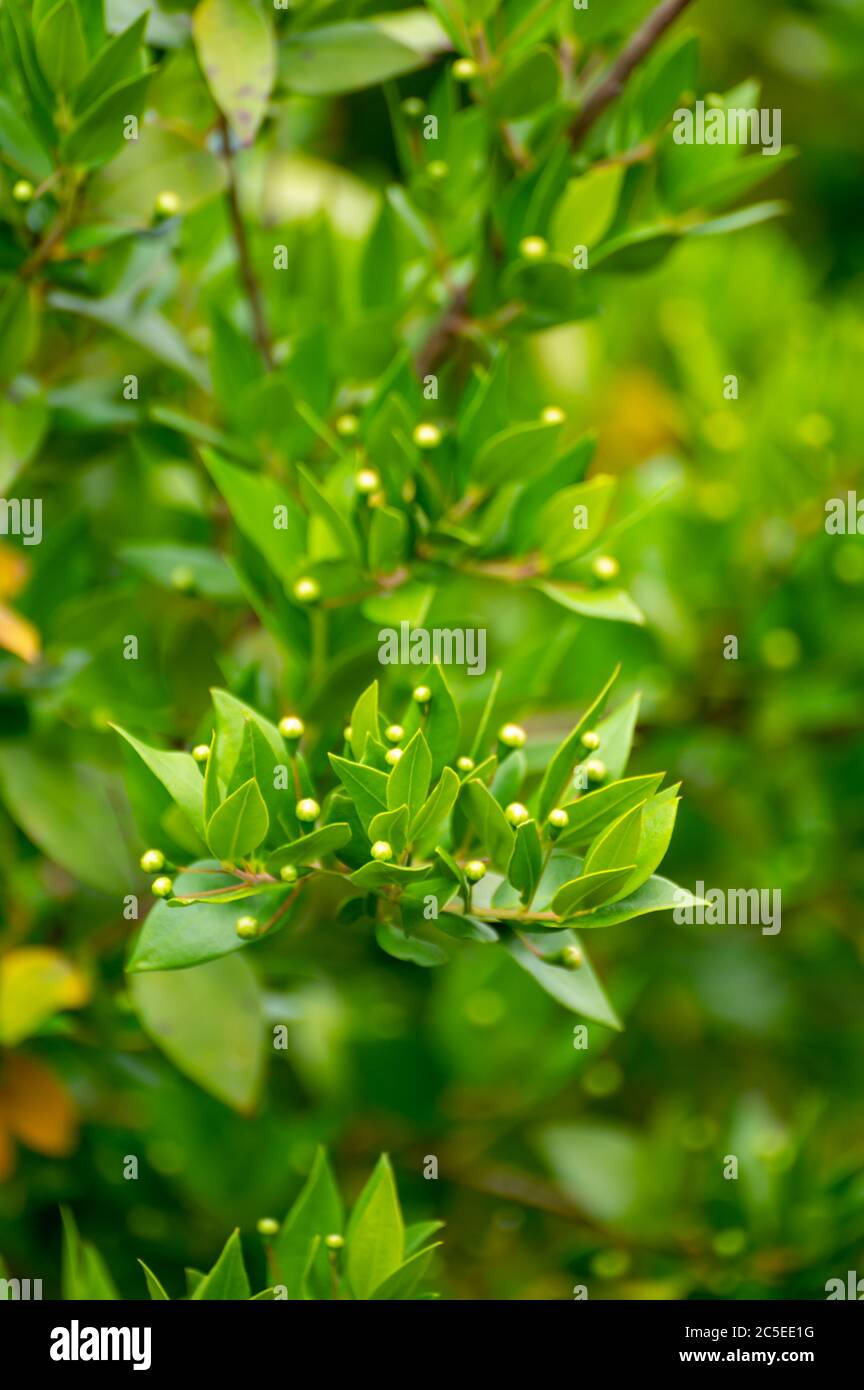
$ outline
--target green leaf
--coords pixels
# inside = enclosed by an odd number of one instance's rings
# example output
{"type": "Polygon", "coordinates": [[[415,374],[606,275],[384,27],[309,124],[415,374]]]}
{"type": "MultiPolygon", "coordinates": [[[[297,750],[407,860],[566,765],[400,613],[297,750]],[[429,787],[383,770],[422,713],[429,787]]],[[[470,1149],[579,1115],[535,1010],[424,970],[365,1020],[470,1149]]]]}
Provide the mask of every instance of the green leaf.
{"type": "Polygon", "coordinates": [[[280,75],[289,90],[305,95],[324,96],[340,94],[378,85],[386,80],[418,69],[449,46],[446,35],[433,18],[423,10],[413,9],[394,14],[383,15],[373,20],[338,23],[289,37],[281,46],[280,75]]]}
{"type": "Polygon", "coordinates": [[[363,827],[367,830],[371,819],[381,811],[388,809],[387,795],[388,779],[387,774],[370,767],[353,762],[333,754],[329,754],[329,760],[333,768],[355,805],[363,827]]]}
{"type": "Polygon", "coordinates": [[[189,969],[131,974],[128,978],[130,994],[144,1030],[178,1068],[209,1093],[238,1111],[247,1112],[254,1108],[263,1078],[265,1056],[262,1005],[257,981],[247,961],[239,955],[229,955],[189,969]]]}
{"type": "Polygon", "coordinates": [[[625,591],[602,588],[590,589],[578,584],[541,583],[534,586],[556,603],[572,612],[591,618],[644,625],[644,615],[625,591]]]}
{"type": "Polygon", "coordinates": [[[273,1245],[273,1253],[289,1299],[303,1299],[309,1261],[308,1256],[310,1244],[317,1236],[320,1246],[313,1257],[311,1277],[326,1289],[329,1285],[329,1270],[327,1253],[322,1241],[330,1234],[342,1234],[344,1230],[344,1216],[341,1199],[324,1149],[319,1146],[308,1178],[287,1216],[273,1245]]]}
{"type": "Polygon", "coordinates": [[[483,443],[474,459],[471,470],[472,478],[479,486],[491,488],[500,486],[504,483],[535,476],[551,465],[556,454],[561,433],[561,425],[535,422],[510,426],[494,435],[483,443]]]}
{"type": "Polygon", "coordinates": [[[641,697],[639,691],[596,726],[601,742],[596,755],[605,763],[609,780],[613,781],[622,778],[629,760],[639,709],[641,697]]]}
{"type": "MultiPolygon", "coordinates": [[[[131,973],[185,969],[245,948],[250,944],[240,939],[235,930],[238,911],[234,901],[212,898],[184,906],[174,906],[165,901],[157,901],[147,916],[134,940],[126,968],[131,973]]],[[[224,888],[228,890],[237,887],[238,879],[221,871],[216,860],[201,860],[190,866],[196,872],[180,872],[174,880],[174,899],[224,888]]],[[[243,911],[265,921],[274,913],[289,892],[288,886],[280,885],[269,891],[243,893],[243,911]]],[[[281,920],[284,925],[289,920],[287,916],[281,920]]]]}
{"type": "Polygon", "coordinates": [[[244,735],[239,756],[226,789],[229,796],[250,780],[255,780],[267,810],[269,825],[275,825],[280,813],[292,814],[293,792],[276,788],[276,773],[277,765],[287,770],[285,761],[278,762],[270,743],[255,720],[249,719],[245,724],[244,735]]]}
{"type": "Polygon", "coordinates": [[[0,294],[0,383],[10,380],[26,365],[33,347],[37,329],[37,321],[33,302],[28,286],[20,281],[15,281],[0,294]]]}
{"type": "Polygon", "coordinates": [[[369,539],[369,567],[374,575],[387,575],[393,573],[403,561],[408,531],[407,519],[404,513],[388,507],[376,507],[373,513],[369,539]]]}
{"type": "Polygon", "coordinates": [[[437,828],[444,819],[449,816],[458,796],[461,783],[458,775],[451,767],[445,767],[435,788],[416,814],[409,830],[410,841],[416,841],[437,828]]]}
{"type": "Polygon", "coordinates": [[[251,0],[200,0],[193,13],[192,29],[197,55],[214,100],[227,119],[242,144],[251,144],[265,116],[276,75],[277,53],[271,26],[260,7],[251,0]]]}
{"type": "Polygon", "coordinates": [[[61,0],[48,13],[38,26],[35,36],[36,49],[41,69],[54,91],[68,93],[76,86],[83,76],[88,64],[87,47],[76,7],[72,0],[61,0]]]}
{"type": "Polygon", "coordinates": [[[129,744],[186,815],[195,830],[204,839],[203,798],[204,785],[199,767],[190,753],[156,749],[138,740],[119,725],[111,724],[112,728],[129,744]]]}
{"type": "Polygon", "coordinates": [[[268,870],[272,873],[277,873],[281,867],[291,864],[304,865],[311,864],[347,844],[351,838],[351,826],[344,822],[334,822],[318,828],[303,836],[273,851],[267,858],[268,870]]]}
{"type": "Polygon", "coordinates": [[[125,80],[110,89],[80,117],[64,143],[64,153],[67,161],[72,164],[91,165],[106,163],[123,147],[125,118],[129,116],[140,117],[151,75],[149,70],[142,74],[125,80]]]}
{"type": "Polygon", "coordinates": [[[217,741],[220,774],[227,782],[231,781],[241,750],[245,736],[246,723],[251,720],[263,734],[273,752],[275,763],[283,764],[287,762],[285,745],[276,725],[259,714],[255,709],[223,689],[213,688],[211,694],[216,713],[217,741]]]}
{"type": "Polygon", "coordinates": [[[410,1300],[417,1286],[427,1273],[436,1249],[440,1247],[441,1241],[412,1255],[378,1286],[371,1297],[374,1301],[394,1300],[410,1300]]]}
{"type": "Polygon", "coordinates": [[[506,948],[520,967],[533,977],[548,994],[573,1012],[605,1025],[617,1031],[622,1031],[622,1024],[601,986],[575,932],[564,930],[560,932],[539,935],[523,932],[524,941],[517,938],[507,941],[506,948]],[[543,952],[575,944],[583,950],[583,963],[577,971],[543,961],[526,945],[526,941],[543,952]]]}
{"type": "Polygon", "coordinates": [[[523,903],[529,903],[534,893],[541,869],[542,857],[541,845],[536,823],[532,819],[519,826],[516,832],[511,858],[507,870],[507,876],[510,882],[519,892],[523,903]]]}
{"type": "Polygon", "coordinates": [[[219,769],[216,733],[214,732],[211,739],[209,756],[205,767],[204,782],[203,816],[205,824],[209,822],[221,803],[221,791],[219,779],[219,769]]]}
{"type": "Polygon", "coordinates": [[[251,1289],[245,1267],[240,1239],[239,1229],[235,1229],[227,1241],[215,1265],[197,1286],[192,1296],[193,1301],[212,1301],[249,1300],[251,1293],[251,1289]]]}
{"type": "Polygon", "coordinates": [[[285,585],[297,578],[297,558],[306,548],[307,519],[301,508],[275,481],[267,476],[229,463],[208,447],[200,450],[203,460],[227,504],[235,523],[244,536],[260,551],[273,571],[285,585]],[[278,528],[275,524],[277,519],[283,524],[278,528]]]}
{"type": "Polygon", "coordinates": [[[216,551],[204,546],[179,545],[159,541],[128,544],[119,548],[118,555],[127,564],[147,579],[173,591],[177,588],[177,572],[184,572],[184,584],[186,591],[226,603],[243,601],[243,593],[235,574],[223,556],[216,551]]]}
{"type": "Polygon", "coordinates": [[[624,171],[620,163],[595,168],[580,177],[569,181],[556,207],[551,224],[551,243],[554,250],[571,258],[576,246],[593,247],[601,240],[611,224],[618,202],[624,171]]]}
{"type": "Polygon", "coordinates": [[[389,775],[387,785],[387,800],[390,810],[407,804],[409,819],[417,816],[425,802],[431,778],[432,758],[422,731],[418,729],[408,742],[403,751],[403,755],[389,775]]]}
{"type": "Polygon", "coordinates": [[[147,1265],[142,1260],[138,1259],[138,1262],[144,1273],[148,1291],[151,1301],[170,1301],[169,1296],[161,1282],[147,1265]]]}
{"type": "Polygon", "coordinates": [[[569,826],[558,836],[557,845],[562,848],[568,845],[586,844],[615,819],[631,807],[649,799],[663,780],[664,773],[659,773],[616,781],[589,793],[572,802],[563,802],[569,817],[569,826]]]}
{"type": "Polygon", "coordinates": [[[527,52],[506,69],[505,73],[493,86],[489,94],[489,107],[495,117],[505,121],[518,120],[555,101],[558,94],[561,77],[558,61],[553,50],[547,47],[539,46],[527,52]]]}
{"type": "Polygon", "coordinates": [[[138,75],[143,64],[142,45],[150,14],[146,12],[138,16],[131,24],[102,47],[75,94],[75,105],[77,112],[85,111],[97,101],[103,93],[121,81],[138,75]]]}
{"type": "Polygon", "coordinates": [[[551,908],[560,918],[567,918],[576,910],[591,904],[602,902],[611,897],[626,883],[635,866],[631,864],[626,866],[603,869],[584,873],[578,878],[563,885],[558,891],[552,901],[551,908]]]}
{"type": "Polygon", "coordinates": [[[392,1169],[388,1156],[382,1155],[354,1207],[347,1228],[347,1252],[346,1269],[350,1286],[356,1299],[368,1299],[377,1288],[398,1269],[403,1260],[404,1242],[404,1226],[392,1169]]]}
{"type": "Polygon", "coordinates": [[[625,885],[624,894],[630,895],[653,874],[664,858],[672,838],[680,799],[672,798],[665,800],[657,796],[646,804],[643,810],[641,839],[635,861],[635,872],[625,885]]]}
{"type": "Polygon", "coordinates": [[[353,708],[350,721],[351,734],[350,745],[355,758],[359,762],[365,754],[367,738],[371,738],[375,742],[380,741],[378,701],[378,682],[374,681],[358,698],[353,708]]]}
{"type": "Polygon", "coordinates": [[[476,780],[470,780],[464,784],[464,796],[467,801],[466,814],[493,866],[505,874],[513,852],[514,842],[514,833],[501,807],[484,784],[476,780]]]}
{"type": "Polygon", "coordinates": [[[405,866],[371,860],[350,874],[350,881],[368,890],[375,890],[392,885],[402,887],[408,887],[424,881],[431,873],[430,866],[405,866]]]}
{"type": "Polygon", "coordinates": [[[251,778],[224,800],[207,825],[207,842],[213,854],[221,861],[233,864],[249,854],[261,844],[266,837],[269,826],[269,817],[267,808],[256,781],[251,778]]]}
{"type": "Polygon", "coordinates": [[[61,1274],[61,1288],[64,1301],[112,1301],[120,1298],[103,1258],[93,1245],[81,1239],[72,1213],[65,1208],[60,1207],[63,1232],[61,1274]]]}
{"type": "Polygon", "coordinates": [[[607,869],[617,869],[627,865],[635,866],[636,856],[642,833],[642,814],[644,803],[640,803],[627,811],[599,834],[590,846],[585,861],[584,872],[588,874],[607,869]]]}
{"type": "Polygon", "coordinates": [[[12,483],[37,452],[45,435],[49,421],[49,413],[44,403],[37,395],[19,402],[0,397],[0,495],[8,496],[12,483]]]}
{"type": "Polygon", "coordinates": [[[591,727],[595,716],[603,707],[609,692],[616,679],[620,668],[616,667],[611,677],[570,733],[555,752],[544,774],[539,793],[539,820],[545,821],[549,811],[561,801],[574,768],[581,761],[584,750],[580,742],[582,733],[591,727]]]}
{"type": "Polygon", "coordinates": [[[608,927],[652,912],[676,908],[696,907],[703,901],[670,881],[659,876],[652,876],[649,880],[623,898],[591,909],[578,919],[579,929],[608,927]]]}
{"type": "Polygon", "coordinates": [[[390,811],[381,812],[372,819],[369,826],[369,839],[374,842],[380,840],[388,842],[397,856],[402,854],[406,846],[408,831],[408,807],[404,804],[390,811]]]}
{"type": "Polygon", "coordinates": [[[459,745],[461,724],[460,717],[444,673],[440,666],[433,666],[426,671],[419,682],[428,686],[432,694],[428,715],[422,717],[414,701],[402,722],[408,735],[421,726],[432,758],[431,775],[434,779],[440,775],[445,765],[455,758],[459,745]]]}
{"type": "Polygon", "coordinates": [[[7,96],[0,94],[0,150],[19,172],[41,182],[49,176],[52,170],[52,160],[38,133],[38,129],[24,118],[7,96]]]}
{"type": "Polygon", "coordinates": [[[540,513],[536,528],[537,543],[542,554],[554,565],[566,563],[596,545],[603,531],[611,503],[617,490],[617,479],[600,474],[587,482],[559,491],[550,499],[540,513]]]}
{"type": "Polygon", "coordinates": [[[423,967],[433,967],[446,963],[447,955],[440,947],[435,944],[407,934],[403,929],[394,923],[381,920],[376,923],[375,930],[376,939],[381,949],[398,960],[410,962],[423,967]]]}
{"type": "Polygon", "coordinates": [[[362,564],[362,553],[359,539],[350,523],[325,495],[311,474],[301,465],[297,465],[297,474],[301,495],[311,515],[319,520],[329,533],[334,548],[333,558],[348,558],[358,564],[362,564]]]}
{"type": "Polygon", "coordinates": [[[476,760],[482,752],[494,716],[496,702],[503,675],[503,671],[499,670],[495,673],[490,691],[487,696],[478,726],[471,747],[469,756],[476,760]]]}

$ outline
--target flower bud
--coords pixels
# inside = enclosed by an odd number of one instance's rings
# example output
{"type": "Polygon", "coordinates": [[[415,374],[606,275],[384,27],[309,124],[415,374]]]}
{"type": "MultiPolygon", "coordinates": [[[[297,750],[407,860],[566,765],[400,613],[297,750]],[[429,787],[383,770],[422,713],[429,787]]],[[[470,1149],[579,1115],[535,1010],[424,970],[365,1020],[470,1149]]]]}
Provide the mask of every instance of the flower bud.
{"type": "Polygon", "coordinates": [[[614,556],[602,555],[594,559],[591,566],[592,571],[596,578],[604,582],[611,581],[618,577],[620,570],[619,562],[614,556]]]}
{"type": "Polygon", "coordinates": [[[324,1242],[327,1249],[333,1251],[341,1250],[344,1246],[345,1242],[342,1235],[333,1233],[326,1236],[324,1242]]]}
{"type": "Polygon", "coordinates": [[[393,850],[388,841],[380,840],[374,843],[371,848],[371,855],[373,859],[379,862],[386,862],[392,859],[393,855],[393,850]]]}
{"type": "Polygon", "coordinates": [[[480,860],[474,859],[466,863],[464,867],[464,872],[467,879],[473,883],[479,882],[485,875],[487,871],[485,863],[480,860]]]}
{"type": "Polygon", "coordinates": [[[591,759],[585,764],[585,768],[589,781],[601,782],[607,777],[607,768],[605,763],[599,759],[591,759]]]}
{"type": "Polygon", "coordinates": [[[339,416],[335,423],[335,427],[338,434],[343,437],[350,437],[357,434],[359,426],[359,422],[357,416],[349,411],[339,416]]]}
{"type": "Polygon", "coordinates": [[[172,895],[173,891],[173,882],[169,876],[160,876],[155,879],[151,885],[151,890],[155,896],[162,898],[166,898],[172,895]]]}
{"type": "Polygon", "coordinates": [[[582,952],[578,946],[574,945],[568,945],[563,948],[561,952],[561,962],[567,969],[574,970],[578,969],[582,966],[584,958],[582,952]]]}
{"type": "Polygon", "coordinates": [[[403,727],[397,724],[392,724],[385,729],[385,737],[390,743],[395,744],[400,743],[404,736],[404,731],[403,727]]]}
{"type": "Polygon", "coordinates": [[[476,77],[478,72],[478,68],[477,64],[473,59],[464,57],[456,60],[452,66],[452,72],[454,77],[460,81],[469,81],[476,77]]]}
{"type": "Polygon", "coordinates": [[[528,260],[540,260],[548,254],[548,244],[544,237],[537,235],[530,235],[522,238],[519,244],[519,253],[522,258],[528,260]]]}
{"type": "Polygon", "coordinates": [[[440,444],[442,437],[439,427],[433,423],[419,423],[413,431],[413,440],[418,447],[425,449],[437,448],[440,444]]]}
{"type": "Polygon", "coordinates": [[[294,584],[292,590],[294,596],[300,603],[309,604],[316,602],[320,596],[320,585],[316,579],[312,577],[305,576],[298,579],[294,584]]]}
{"type": "Polygon", "coordinates": [[[521,749],[525,744],[527,736],[523,727],[514,723],[506,723],[498,730],[498,740],[506,747],[513,749],[521,749]]]}
{"type": "Polygon", "coordinates": [[[401,760],[404,750],[398,747],[392,747],[385,752],[385,760],[391,767],[395,767],[397,763],[401,760]]]}
{"type": "Polygon", "coordinates": [[[457,758],[456,766],[459,771],[464,772],[469,772],[473,770],[475,766],[475,762],[474,759],[467,755],[463,755],[457,758]]]}
{"type": "Polygon", "coordinates": [[[425,685],[419,685],[412,691],[412,698],[418,704],[426,704],[431,700],[432,696],[431,689],[425,685]]]}
{"type": "Polygon", "coordinates": [[[251,915],[244,915],[237,918],[235,925],[235,931],[238,937],[244,940],[251,940],[257,938],[259,931],[259,923],[257,918],[251,915]]]}
{"type": "Polygon", "coordinates": [[[587,750],[596,751],[600,746],[601,741],[599,735],[596,731],[590,730],[582,734],[581,739],[581,743],[587,750]]]}
{"type": "Polygon", "coordinates": [[[181,200],[176,191],[169,189],[164,189],[157,194],[154,205],[157,216],[165,218],[176,216],[181,210],[181,200]]]}
{"type": "Polygon", "coordinates": [[[142,855],[139,862],[142,870],[146,873],[157,873],[164,867],[165,861],[165,857],[162,851],[157,849],[148,849],[142,855]]]}
{"type": "Polygon", "coordinates": [[[566,415],[562,408],[553,404],[544,408],[541,413],[541,421],[546,424],[555,425],[564,423],[566,419],[566,415]]]}
{"type": "Polygon", "coordinates": [[[566,810],[557,806],[551,810],[547,818],[549,826],[556,832],[566,828],[569,823],[569,816],[566,810]]]}
{"type": "Polygon", "coordinates": [[[20,179],[13,185],[12,196],[15,201],[21,203],[26,203],[32,200],[35,191],[34,186],[28,179],[20,179]]]}
{"type": "Polygon", "coordinates": [[[196,762],[201,763],[206,763],[210,755],[210,746],[206,744],[199,744],[192,748],[192,755],[196,762]]]}
{"type": "Polygon", "coordinates": [[[354,476],[354,481],[356,489],[361,495],[367,495],[375,493],[380,486],[381,479],[379,474],[374,469],[368,468],[364,468],[357,471],[354,476]]]}
{"type": "Polygon", "coordinates": [[[320,816],[320,807],[318,802],[312,798],[306,798],[299,800],[295,808],[296,818],[303,823],[312,823],[320,816]]]}
{"type": "Polygon", "coordinates": [[[305,726],[303,722],[298,716],[288,715],[280,719],[278,726],[279,730],[283,737],[291,741],[299,741],[305,732],[305,726]]]}
{"type": "Polygon", "coordinates": [[[274,1236],[278,1234],[279,1230],[279,1224],[277,1220],[271,1217],[261,1217],[256,1224],[256,1228],[259,1234],[266,1237],[274,1236]]]}
{"type": "Polygon", "coordinates": [[[281,867],[279,872],[281,881],[287,884],[295,884],[298,878],[298,870],[296,866],[292,864],[286,864],[281,867]]]}
{"type": "Polygon", "coordinates": [[[505,810],[505,817],[512,826],[517,827],[529,820],[530,816],[528,809],[522,804],[517,802],[513,802],[508,805],[505,810]]]}

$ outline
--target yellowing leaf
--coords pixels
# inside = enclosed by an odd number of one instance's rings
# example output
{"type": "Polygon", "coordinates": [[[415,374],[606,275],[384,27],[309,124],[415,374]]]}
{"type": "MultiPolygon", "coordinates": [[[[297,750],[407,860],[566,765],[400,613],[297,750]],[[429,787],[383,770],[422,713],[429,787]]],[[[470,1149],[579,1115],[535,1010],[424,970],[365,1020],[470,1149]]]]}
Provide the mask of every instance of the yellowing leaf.
{"type": "Polygon", "coordinates": [[[5,1124],[13,1135],[35,1151],[50,1156],[64,1156],[73,1150],[77,1135],[77,1112],[70,1095],[50,1070],[31,1057],[16,1053],[5,1058],[0,1073],[0,1130],[5,1124]]]}
{"type": "Polygon", "coordinates": [[[271,28],[252,0],[202,0],[193,15],[193,33],[198,57],[215,101],[244,145],[251,143],[264,118],[276,74],[276,51],[271,28]]]}
{"type": "Polygon", "coordinates": [[[41,649],[40,635],[35,626],[8,607],[0,604],[0,647],[19,657],[24,661],[32,664],[37,660],[41,649]]]}
{"type": "Polygon", "coordinates": [[[62,1009],[81,1007],[89,998],[89,984],[84,975],[62,953],[46,947],[26,947],[9,952],[0,959],[0,1041],[7,1045],[13,1045],[34,1033],[45,1019],[62,1009]]]}

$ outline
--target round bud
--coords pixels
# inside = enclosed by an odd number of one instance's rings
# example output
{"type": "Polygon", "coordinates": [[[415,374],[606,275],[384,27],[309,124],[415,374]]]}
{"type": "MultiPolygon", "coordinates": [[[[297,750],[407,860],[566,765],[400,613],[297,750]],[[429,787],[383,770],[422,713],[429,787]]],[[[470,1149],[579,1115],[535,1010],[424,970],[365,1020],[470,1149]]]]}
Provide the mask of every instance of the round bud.
{"type": "Polygon", "coordinates": [[[303,823],[312,823],[317,819],[320,814],[320,807],[318,802],[312,798],[306,798],[299,800],[295,808],[296,818],[303,823]]]}
{"type": "Polygon", "coordinates": [[[400,742],[404,736],[404,731],[403,727],[397,724],[392,724],[385,729],[385,737],[390,743],[395,744],[400,742]]]}
{"type": "Polygon", "coordinates": [[[513,749],[521,749],[525,744],[527,736],[523,727],[514,723],[506,723],[499,729],[498,734],[499,741],[506,747],[513,749]]]}
{"type": "Polygon", "coordinates": [[[587,749],[591,751],[596,751],[600,746],[601,740],[599,734],[593,730],[589,730],[581,735],[581,743],[587,749]]]}
{"type": "Polygon", "coordinates": [[[412,96],[404,99],[401,105],[405,115],[412,119],[416,119],[420,117],[424,114],[426,108],[422,99],[416,96],[412,96]]]}
{"type": "Polygon", "coordinates": [[[521,239],[519,243],[519,253],[522,258],[528,260],[539,260],[546,256],[549,248],[546,239],[538,235],[530,235],[521,239]]]}
{"type": "Polygon", "coordinates": [[[505,817],[512,826],[517,827],[526,822],[530,817],[529,811],[522,803],[514,802],[508,805],[505,810],[505,817]]]}
{"type": "Polygon", "coordinates": [[[464,872],[467,879],[473,883],[479,882],[485,875],[487,871],[486,866],[483,861],[475,859],[467,862],[464,867],[464,872]]]}
{"type": "Polygon", "coordinates": [[[412,697],[415,702],[420,705],[428,703],[432,697],[431,689],[425,685],[419,685],[412,691],[412,697]]]}
{"type": "Polygon", "coordinates": [[[168,898],[173,892],[173,883],[170,877],[166,876],[160,876],[155,879],[151,886],[151,890],[156,897],[163,898],[168,898]]]}
{"type": "Polygon", "coordinates": [[[235,931],[238,937],[244,940],[251,940],[257,937],[259,930],[259,923],[256,917],[249,915],[244,915],[237,918],[235,925],[235,931]]]}
{"type": "Polygon", "coordinates": [[[192,755],[196,762],[201,763],[206,763],[210,755],[210,746],[206,744],[199,744],[192,748],[192,755]]]}
{"type": "Polygon", "coordinates": [[[554,425],[562,424],[566,419],[566,414],[559,406],[551,405],[544,408],[541,413],[541,419],[543,423],[554,425]]]}
{"type": "Polygon", "coordinates": [[[386,492],[379,490],[370,494],[367,499],[367,505],[371,508],[380,508],[386,504],[386,492]]]}
{"type": "Polygon", "coordinates": [[[619,563],[615,557],[607,555],[601,555],[594,559],[591,566],[592,571],[596,578],[604,582],[613,580],[619,575],[620,569],[619,563]]]}
{"type": "Polygon", "coordinates": [[[139,862],[142,870],[146,873],[158,873],[164,867],[165,859],[163,852],[157,849],[149,849],[142,854],[139,862]]]}
{"type": "Polygon", "coordinates": [[[476,77],[478,72],[478,67],[475,61],[469,58],[459,58],[453,63],[452,68],[453,76],[460,81],[469,81],[476,77]]]}
{"type": "Polygon", "coordinates": [[[21,203],[26,203],[32,200],[34,193],[34,186],[29,180],[21,179],[14,184],[12,191],[12,196],[15,201],[21,203]]]}
{"type": "Polygon", "coordinates": [[[355,486],[358,493],[365,496],[375,493],[380,486],[380,476],[374,469],[368,468],[359,469],[354,478],[355,486]]]}
{"type": "Polygon", "coordinates": [[[296,866],[292,864],[285,864],[280,869],[280,879],[287,884],[294,884],[298,878],[298,870],[296,866]]]}
{"type": "Polygon", "coordinates": [[[335,423],[335,427],[338,434],[343,437],[350,437],[357,434],[359,427],[359,420],[355,414],[347,412],[338,417],[335,423]]]}
{"type": "Polygon", "coordinates": [[[385,760],[390,766],[395,767],[402,757],[404,750],[398,747],[394,747],[387,750],[385,754],[385,760]]]}
{"type": "Polygon", "coordinates": [[[585,764],[585,768],[589,781],[600,782],[604,780],[607,774],[607,768],[605,763],[599,759],[591,759],[585,764]]]}
{"type": "Polygon", "coordinates": [[[261,1217],[256,1224],[256,1228],[259,1234],[266,1237],[278,1235],[279,1230],[279,1224],[277,1220],[271,1217],[261,1217]]]}
{"type": "Polygon", "coordinates": [[[579,947],[575,945],[568,945],[563,948],[561,954],[561,960],[563,965],[568,969],[575,970],[580,968],[583,963],[583,954],[579,947]]]}
{"type": "Polygon", "coordinates": [[[341,1250],[345,1244],[343,1236],[334,1233],[326,1235],[324,1243],[327,1249],[333,1251],[341,1250]]]}
{"type": "Polygon", "coordinates": [[[320,585],[317,580],[311,577],[301,577],[294,584],[292,590],[294,597],[301,603],[310,604],[315,602],[320,596],[320,585]]]}
{"type": "Polygon", "coordinates": [[[427,166],[427,173],[429,177],[435,181],[443,180],[449,173],[449,165],[444,161],[439,159],[430,161],[427,166]]]}
{"type": "Polygon", "coordinates": [[[193,589],[195,585],[195,576],[191,567],[184,565],[177,565],[171,572],[170,577],[170,581],[173,587],[183,592],[187,592],[193,589]]]}
{"type": "Polygon", "coordinates": [[[563,808],[557,807],[550,811],[547,819],[550,826],[556,830],[561,830],[567,827],[569,823],[569,815],[563,808]]]}
{"type": "Polygon", "coordinates": [[[371,848],[371,854],[372,858],[379,862],[386,862],[393,858],[393,850],[388,841],[380,840],[374,843],[371,848]]]}
{"type": "Polygon", "coordinates": [[[467,755],[463,755],[457,758],[456,766],[459,771],[464,772],[469,772],[473,770],[475,766],[475,762],[474,759],[467,755]]]}
{"type": "Polygon", "coordinates": [[[179,195],[173,190],[168,189],[159,191],[155,200],[155,212],[162,217],[174,217],[180,212],[181,202],[179,195]]]}
{"type": "Polygon", "coordinates": [[[415,427],[413,433],[413,440],[418,447],[425,449],[431,449],[439,446],[442,438],[441,432],[436,424],[429,422],[422,422],[415,427]]]}
{"type": "Polygon", "coordinates": [[[350,743],[353,735],[353,731],[350,725],[343,728],[343,738],[346,743],[350,743]]]}
{"type": "Polygon", "coordinates": [[[291,715],[286,715],[280,719],[278,726],[279,731],[283,737],[291,741],[297,741],[301,739],[305,732],[305,726],[303,722],[299,717],[291,715]]]}

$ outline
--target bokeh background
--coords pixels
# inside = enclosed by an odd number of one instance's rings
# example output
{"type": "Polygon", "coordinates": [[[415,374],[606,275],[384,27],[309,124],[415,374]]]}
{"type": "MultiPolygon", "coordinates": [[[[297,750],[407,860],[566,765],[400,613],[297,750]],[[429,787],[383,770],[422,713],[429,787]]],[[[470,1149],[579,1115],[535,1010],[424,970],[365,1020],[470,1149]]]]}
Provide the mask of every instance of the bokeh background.
{"type": "MultiPolygon", "coordinates": [[[[144,1292],[136,1255],[179,1288],[183,1265],[207,1265],[231,1226],[283,1213],[323,1139],[348,1190],[355,1193],[380,1149],[391,1152],[408,1213],[447,1221],[435,1283],[451,1299],[569,1299],[580,1284],[595,1298],[823,1298],[825,1281],[864,1267],[864,994],[861,905],[864,882],[864,537],[825,534],[825,500],[864,486],[864,273],[861,227],[864,26],[852,0],[704,2],[687,22],[702,35],[704,83],[721,92],[751,73],[763,79],[763,104],[782,109],[784,143],[799,147],[766,194],[789,202],[784,218],[725,237],[691,238],[653,273],[615,280],[600,319],[524,339],[519,381],[599,432],[598,466],[623,478],[626,510],[666,491],[614,545],[628,585],[649,619],[644,629],[594,622],[568,628],[513,598],[495,614],[481,591],[450,590],[440,614],[484,613],[490,629],[490,663],[505,665],[503,711],[527,724],[535,759],[620,660],[622,693],[645,692],[633,772],[666,769],[685,794],[665,872],[681,884],[782,890],[782,928],[674,926],[668,913],[618,926],[592,942],[599,971],[627,1027],[619,1036],[591,1024],[588,1051],[573,1048],[574,1019],[535,989],[509,959],[468,946],[445,971],[415,971],[356,941],[348,948],[311,942],[269,962],[273,1017],[292,1017],[289,1052],[276,1058],[265,1103],[253,1118],[239,1117],[183,1079],[144,1042],[123,1001],[124,925],[106,899],[42,856],[14,818],[0,808],[0,903],[4,941],[70,942],[100,981],[88,1006],[32,1040],[28,1052],[61,1080],[70,1103],[32,1089],[44,1112],[71,1103],[69,1154],[51,1158],[20,1145],[0,1190],[0,1249],[18,1272],[57,1281],[60,1202],[68,1203],[130,1297],[144,1292]],[[147,1156],[135,1185],[121,1180],[126,1153],[147,1156]],[[723,400],[725,374],[739,376],[739,400],[723,400]],[[438,1156],[439,1180],[422,1179],[424,1156],[438,1156]],[[724,1156],[738,1157],[739,1180],[723,1180],[724,1156]],[[722,656],[727,636],[738,637],[738,660],[722,656]]],[[[205,531],[202,475],[170,460],[149,477],[100,394],[98,361],[89,402],[57,385],[55,431],[35,470],[45,493],[65,498],[67,520],[47,536],[32,574],[21,551],[0,543],[0,584],[43,633],[55,661],[40,686],[21,690],[20,662],[0,662],[3,737],[29,730],[99,766],[118,762],[105,721],[152,708],[152,731],[194,736],[210,682],[240,677],[261,655],[261,636],[234,611],[148,586],[111,563],[113,537],[135,507],[136,531],[194,539],[205,531]],[[123,689],[108,657],[84,663],[134,604],[142,629],[157,634],[161,658],[148,691],[123,689]]],[[[386,176],[383,97],[370,91],[319,130],[310,114],[303,136],[316,153],[373,182],[386,176]]],[[[256,693],[276,698],[280,675],[265,658],[256,693]]],[[[403,81],[403,94],[424,91],[421,77],[403,81]]]]}

